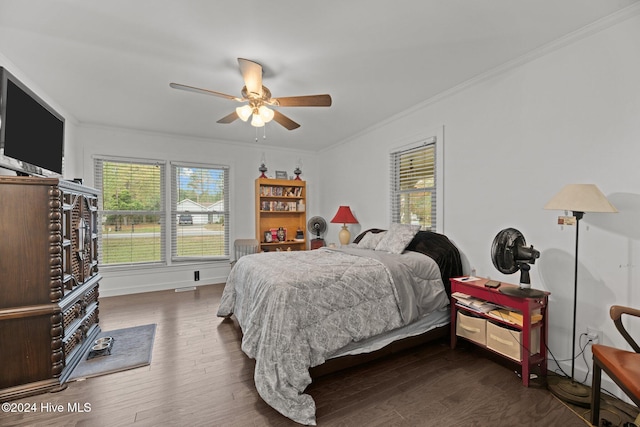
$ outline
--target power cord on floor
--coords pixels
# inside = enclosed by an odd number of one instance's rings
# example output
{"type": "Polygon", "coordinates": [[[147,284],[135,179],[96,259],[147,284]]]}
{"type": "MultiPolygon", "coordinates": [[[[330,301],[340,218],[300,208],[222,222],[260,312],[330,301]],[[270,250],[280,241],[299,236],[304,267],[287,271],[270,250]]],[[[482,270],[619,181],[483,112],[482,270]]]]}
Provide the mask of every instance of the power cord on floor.
{"type": "MultiPolygon", "coordinates": [[[[580,351],[575,357],[577,358],[581,356],[587,367],[585,378],[582,382],[576,381],[584,385],[587,382],[589,374],[591,370],[589,365],[586,359],[585,352],[587,346],[593,342],[593,339],[589,338],[586,343],[582,346],[582,341],[583,337],[588,337],[588,334],[582,333],[579,337],[579,347],[580,351]]],[[[546,349],[551,356],[557,367],[557,369],[553,371],[558,374],[558,369],[564,377],[569,378],[571,377],[561,367],[559,362],[571,361],[571,358],[559,360],[554,356],[552,352],[548,346],[546,346],[546,349]]]]}

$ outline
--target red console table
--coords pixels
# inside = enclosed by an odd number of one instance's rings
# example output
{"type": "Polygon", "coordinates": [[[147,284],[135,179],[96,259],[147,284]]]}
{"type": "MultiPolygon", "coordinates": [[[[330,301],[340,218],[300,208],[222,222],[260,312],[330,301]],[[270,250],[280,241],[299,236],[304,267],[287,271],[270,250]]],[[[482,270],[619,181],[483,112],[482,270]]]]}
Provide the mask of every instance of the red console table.
{"type": "MultiPolygon", "coordinates": [[[[487,320],[493,330],[504,328],[517,331],[513,335],[518,335],[522,338],[516,344],[522,347],[520,351],[521,356],[519,361],[511,357],[509,358],[522,366],[522,381],[524,386],[529,386],[530,374],[533,367],[539,366],[541,375],[546,376],[547,372],[546,345],[548,333],[548,326],[547,309],[549,292],[545,292],[542,297],[531,298],[510,296],[500,292],[500,288],[489,288],[484,286],[488,279],[478,278],[471,280],[467,277],[451,278],[451,294],[459,292],[479,300],[487,302],[522,314],[522,326],[501,320],[487,313],[483,313],[460,304],[456,298],[451,297],[451,349],[455,348],[458,337],[457,330],[458,312],[473,314],[474,318],[487,320]],[[532,322],[532,315],[537,314],[542,314],[542,319],[532,322]],[[532,333],[539,336],[539,344],[536,339],[532,344],[532,333]],[[535,353],[528,349],[537,347],[535,353]],[[526,346],[522,343],[531,343],[526,346]]],[[[468,341],[473,343],[496,353],[505,356],[505,354],[488,344],[484,344],[473,341],[468,341]]],[[[503,340],[492,334],[490,338],[499,343],[503,340]]],[[[501,283],[500,287],[515,286],[511,284],[501,283]]]]}

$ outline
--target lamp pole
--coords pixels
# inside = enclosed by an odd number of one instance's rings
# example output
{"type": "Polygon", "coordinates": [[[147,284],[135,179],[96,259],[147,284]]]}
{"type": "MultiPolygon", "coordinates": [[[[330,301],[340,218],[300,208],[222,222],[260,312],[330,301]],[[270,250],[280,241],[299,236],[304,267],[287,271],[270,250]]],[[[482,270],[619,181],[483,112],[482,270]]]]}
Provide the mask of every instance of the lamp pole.
{"type": "Polygon", "coordinates": [[[571,381],[574,381],[575,359],[576,320],[577,304],[578,275],[578,260],[579,238],[579,225],[584,213],[580,211],[573,211],[573,215],[576,219],[576,227],[575,250],[574,282],[573,314],[572,354],[571,373],[571,381]]]}

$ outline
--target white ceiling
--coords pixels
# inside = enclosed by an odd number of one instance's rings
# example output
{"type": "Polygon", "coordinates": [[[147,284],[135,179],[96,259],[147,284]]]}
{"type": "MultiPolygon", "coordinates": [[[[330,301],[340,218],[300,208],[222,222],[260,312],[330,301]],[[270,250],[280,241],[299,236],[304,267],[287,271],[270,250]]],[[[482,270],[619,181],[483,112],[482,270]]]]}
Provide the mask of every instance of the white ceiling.
{"type": "Polygon", "coordinates": [[[333,99],[332,107],[280,107],[280,111],[302,125],[290,132],[273,122],[266,126],[267,143],[281,147],[317,150],[341,142],[440,93],[506,63],[637,2],[637,0],[326,0],[319,1],[279,0],[210,1],[205,0],[0,0],[0,52],[40,89],[80,123],[114,126],[229,141],[253,143],[257,132],[247,123],[219,124],[215,121],[233,111],[237,102],[169,88],[170,81],[239,96],[243,84],[236,57],[242,57],[262,63],[264,70],[263,83],[275,97],[330,93],[333,99]]]}

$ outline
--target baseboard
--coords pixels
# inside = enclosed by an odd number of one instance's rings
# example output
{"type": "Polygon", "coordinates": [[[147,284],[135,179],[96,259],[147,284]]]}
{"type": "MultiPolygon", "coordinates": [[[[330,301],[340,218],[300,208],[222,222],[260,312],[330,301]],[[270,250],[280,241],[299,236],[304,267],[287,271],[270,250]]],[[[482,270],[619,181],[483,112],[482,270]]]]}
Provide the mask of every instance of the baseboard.
{"type": "Polygon", "coordinates": [[[101,282],[99,291],[101,298],[106,297],[125,295],[150,292],[170,290],[175,290],[185,288],[192,288],[200,286],[222,283],[226,282],[227,276],[222,277],[206,278],[201,279],[195,286],[193,281],[170,282],[153,284],[142,284],[123,287],[116,287],[105,285],[101,282]]]}

